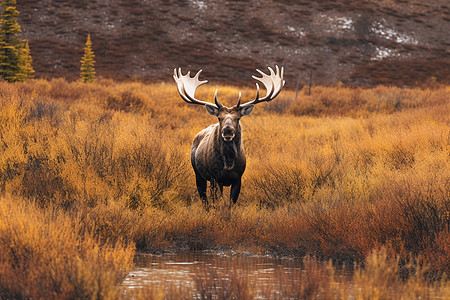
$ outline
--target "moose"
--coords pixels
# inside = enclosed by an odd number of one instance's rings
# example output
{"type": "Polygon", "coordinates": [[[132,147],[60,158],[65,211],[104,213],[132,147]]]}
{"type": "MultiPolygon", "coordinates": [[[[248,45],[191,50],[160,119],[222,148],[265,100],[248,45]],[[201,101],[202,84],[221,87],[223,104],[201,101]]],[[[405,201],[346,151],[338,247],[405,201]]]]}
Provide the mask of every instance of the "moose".
{"type": "Polygon", "coordinates": [[[208,207],[206,192],[207,188],[207,181],[210,181],[211,190],[215,192],[218,184],[221,195],[223,191],[223,186],[231,186],[230,195],[230,205],[236,203],[240,193],[242,176],[246,166],[246,160],[240,123],[240,118],[251,114],[255,105],[264,101],[269,102],[277,97],[285,83],[283,76],[284,69],[276,67],[276,72],[269,67],[270,74],[266,74],[260,70],[256,70],[262,77],[251,76],[263,84],[266,90],[266,96],[259,98],[260,90],[258,83],[256,83],[256,96],[254,100],[241,104],[241,91],[236,105],[230,108],[221,104],[217,98],[217,88],[214,97],[214,104],[196,99],[194,93],[200,85],[207,83],[207,80],[199,81],[201,70],[192,78],[189,71],[186,75],[182,74],[181,68],[175,69],[173,77],[177,84],[177,90],[183,100],[190,104],[204,105],[208,114],[217,117],[219,122],[204,129],[195,136],[191,150],[191,163],[195,173],[197,190],[205,206],[208,207]]]}

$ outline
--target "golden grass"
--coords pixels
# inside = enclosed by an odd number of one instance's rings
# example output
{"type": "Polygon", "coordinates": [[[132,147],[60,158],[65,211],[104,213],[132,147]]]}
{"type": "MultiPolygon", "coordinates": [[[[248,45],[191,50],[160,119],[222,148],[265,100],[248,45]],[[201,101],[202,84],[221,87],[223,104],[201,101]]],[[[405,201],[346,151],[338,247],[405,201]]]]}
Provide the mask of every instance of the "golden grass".
{"type": "MultiPolygon", "coordinates": [[[[303,256],[307,254],[343,262],[364,262],[375,249],[385,249],[387,257],[399,257],[399,263],[390,260],[391,265],[405,265],[411,256],[419,256],[431,268],[425,273],[429,278],[440,279],[450,272],[450,199],[449,195],[450,169],[449,124],[450,86],[431,89],[404,89],[380,86],[372,89],[321,87],[313,88],[311,97],[301,93],[295,102],[293,91],[285,91],[272,103],[259,105],[251,116],[241,120],[248,163],[238,204],[229,211],[223,202],[208,213],[203,209],[197,196],[189,159],[191,142],[197,132],[216,121],[200,107],[187,104],[180,99],[173,84],[116,83],[105,79],[91,84],[54,79],[12,84],[0,83],[0,190],[10,210],[17,203],[18,211],[27,210],[31,218],[19,217],[21,224],[0,220],[0,226],[11,223],[8,228],[58,226],[76,226],[75,240],[86,241],[86,247],[96,249],[97,244],[110,246],[88,251],[118,251],[118,260],[126,261],[133,243],[139,250],[184,249],[231,249],[303,256]],[[34,203],[30,208],[23,201],[34,203]]],[[[238,88],[219,86],[219,99],[230,107],[237,100],[238,88]]],[[[197,96],[203,99],[212,99],[215,87],[200,89],[197,96]]],[[[17,238],[40,244],[38,236],[29,236],[17,230],[17,238]]],[[[9,250],[1,249],[2,262],[12,265],[9,250]]],[[[254,90],[242,88],[244,100],[254,97],[254,90]]],[[[72,245],[60,253],[76,252],[81,249],[72,245]]],[[[46,235],[47,240],[58,239],[58,235],[46,235]]]]}
{"type": "Polygon", "coordinates": [[[16,198],[6,197],[0,197],[0,299],[69,299],[82,298],[117,299],[121,294],[121,290],[117,285],[131,268],[134,251],[134,245],[126,245],[118,240],[114,243],[103,243],[98,241],[93,233],[89,232],[79,216],[73,216],[56,209],[50,209],[44,212],[32,204],[26,203],[16,198]]]}

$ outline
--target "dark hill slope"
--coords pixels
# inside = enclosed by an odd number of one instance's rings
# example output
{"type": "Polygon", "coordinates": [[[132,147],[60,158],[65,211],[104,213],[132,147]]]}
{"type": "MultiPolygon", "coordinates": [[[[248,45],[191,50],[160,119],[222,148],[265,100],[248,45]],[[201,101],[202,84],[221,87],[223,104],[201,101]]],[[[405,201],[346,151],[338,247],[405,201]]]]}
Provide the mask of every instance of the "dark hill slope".
{"type": "Polygon", "coordinates": [[[99,75],[116,79],[137,78],[148,80],[171,80],[172,69],[179,66],[192,70],[204,69],[203,78],[214,81],[251,84],[255,68],[263,68],[277,64],[285,66],[288,85],[294,88],[299,77],[301,83],[307,82],[309,71],[313,69],[313,79],[316,84],[334,84],[339,81],[350,84],[374,85],[378,84],[413,85],[436,79],[440,82],[450,83],[450,4],[448,0],[425,1],[421,0],[404,1],[398,0],[284,1],[152,0],[91,0],[62,1],[58,0],[18,0],[19,18],[24,37],[29,39],[37,76],[51,77],[58,76],[74,79],[78,77],[79,65],[87,33],[91,32],[97,63],[96,68],[99,75]]]}

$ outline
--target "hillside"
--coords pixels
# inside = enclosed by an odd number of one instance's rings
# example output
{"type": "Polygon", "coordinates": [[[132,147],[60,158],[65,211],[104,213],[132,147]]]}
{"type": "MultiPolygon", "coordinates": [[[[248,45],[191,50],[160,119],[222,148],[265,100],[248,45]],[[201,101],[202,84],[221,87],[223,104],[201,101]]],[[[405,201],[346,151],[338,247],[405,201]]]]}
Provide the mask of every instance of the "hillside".
{"type": "Polygon", "coordinates": [[[91,33],[96,55],[98,75],[116,79],[171,80],[172,69],[179,66],[186,70],[204,69],[203,78],[215,82],[251,85],[254,69],[276,64],[285,66],[288,87],[295,88],[298,80],[300,84],[306,84],[312,70],[314,84],[335,84],[340,81],[346,84],[371,85],[381,84],[414,85],[432,81],[450,83],[450,7],[448,0],[424,1],[353,0],[337,1],[330,0],[314,1],[301,0],[255,1],[148,0],[144,1],[130,0],[117,1],[101,0],[86,1],[34,0],[18,0],[19,18],[24,38],[29,39],[37,77],[50,77],[61,76],[71,80],[78,78],[79,66],[87,33],[91,33]]]}

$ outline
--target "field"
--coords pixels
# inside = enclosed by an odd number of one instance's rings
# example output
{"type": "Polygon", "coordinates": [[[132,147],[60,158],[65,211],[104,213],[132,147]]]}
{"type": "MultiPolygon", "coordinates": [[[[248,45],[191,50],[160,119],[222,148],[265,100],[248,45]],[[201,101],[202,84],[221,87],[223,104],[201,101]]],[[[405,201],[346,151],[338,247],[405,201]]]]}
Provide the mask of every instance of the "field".
{"type": "MultiPolygon", "coordinates": [[[[295,91],[284,91],[271,103],[258,105],[252,115],[241,120],[247,157],[247,167],[238,204],[229,210],[226,197],[218,202],[215,209],[205,212],[196,193],[194,176],[189,159],[191,142],[197,132],[216,121],[203,108],[187,104],[180,99],[173,83],[145,84],[135,82],[121,83],[103,79],[91,84],[54,79],[50,81],[40,79],[24,83],[0,84],[0,298],[97,298],[112,299],[122,297],[120,282],[131,268],[135,251],[160,252],[170,250],[223,250],[306,257],[346,264],[355,264],[355,295],[361,299],[387,298],[379,292],[380,287],[395,291],[405,299],[420,298],[449,297],[450,249],[450,87],[435,84],[426,89],[401,88],[381,86],[369,89],[337,87],[313,87],[310,95],[303,89],[295,100],[295,91]]],[[[220,86],[218,97],[224,105],[233,106],[241,89],[244,100],[254,98],[254,88],[220,86]]],[[[215,86],[200,88],[197,97],[213,100],[215,86]]],[[[338,290],[331,295],[346,298],[338,290]]]]}

